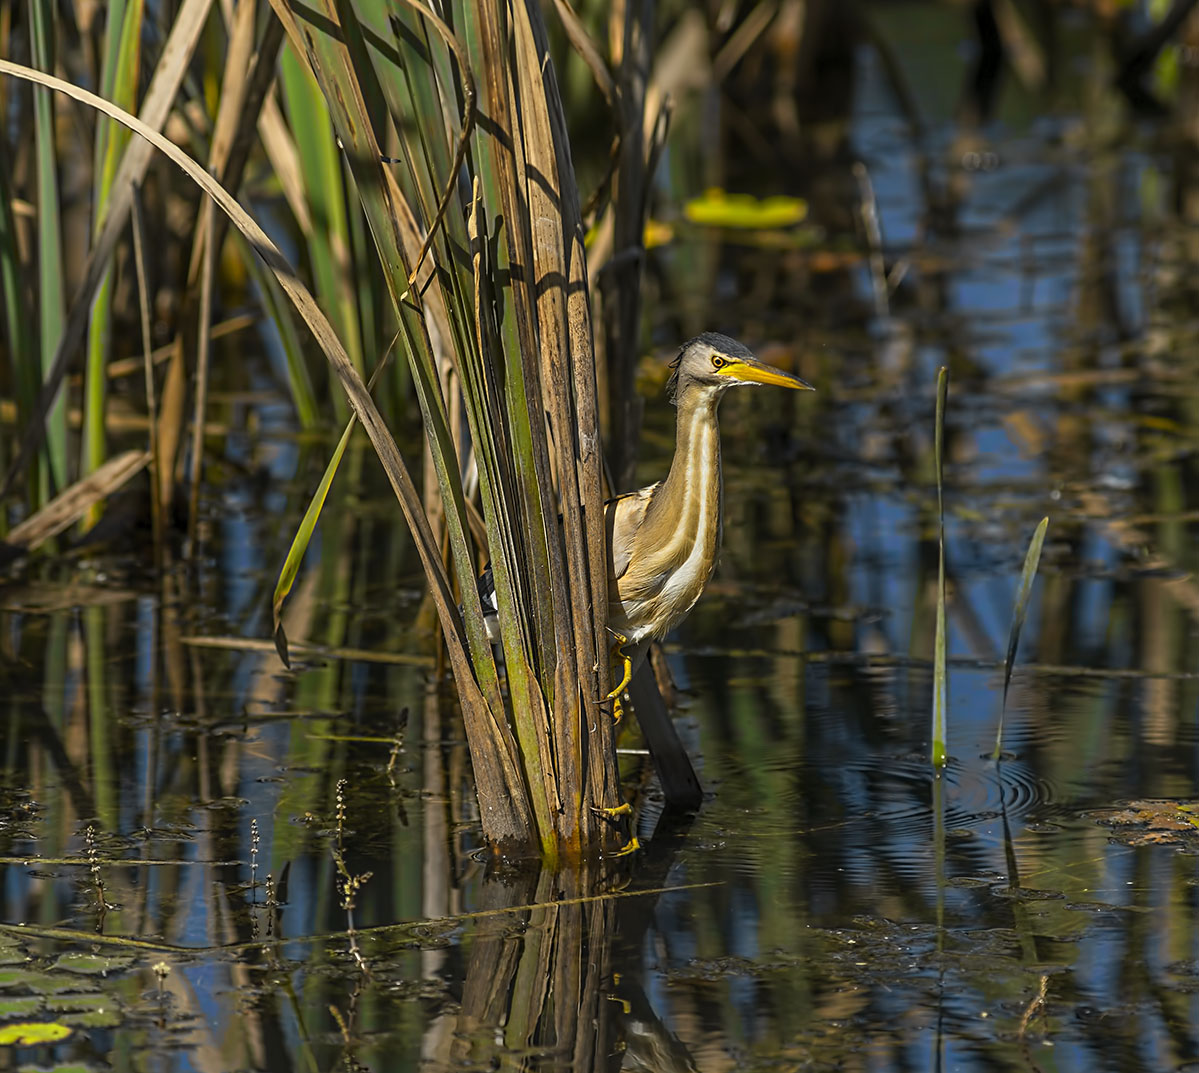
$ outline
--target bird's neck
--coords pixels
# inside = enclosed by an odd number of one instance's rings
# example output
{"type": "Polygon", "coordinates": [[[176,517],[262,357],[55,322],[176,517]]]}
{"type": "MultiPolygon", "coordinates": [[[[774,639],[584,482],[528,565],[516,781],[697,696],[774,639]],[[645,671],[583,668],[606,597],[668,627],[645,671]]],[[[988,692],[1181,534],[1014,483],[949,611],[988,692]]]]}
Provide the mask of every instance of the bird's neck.
{"type": "Polygon", "coordinates": [[[702,526],[719,541],[721,502],[721,462],[717,410],[721,392],[695,388],[679,399],[675,451],[669,474],[654,497],[646,524],[680,535],[692,534],[702,526]]]}

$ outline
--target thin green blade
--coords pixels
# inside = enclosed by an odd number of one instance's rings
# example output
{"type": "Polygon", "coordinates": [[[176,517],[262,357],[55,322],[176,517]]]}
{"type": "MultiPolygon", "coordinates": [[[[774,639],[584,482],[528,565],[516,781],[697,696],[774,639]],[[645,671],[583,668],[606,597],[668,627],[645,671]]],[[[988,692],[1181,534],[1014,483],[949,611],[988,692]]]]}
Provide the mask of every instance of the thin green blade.
{"type": "Polygon", "coordinates": [[[938,534],[939,561],[934,656],[931,760],[936,769],[945,767],[946,759],[948,686],[946,663],[946,602],[943,467],[944,418],[949,378],[948,368],[943,366],[938,371],[935,419],[935,441],[934,454],[937,494],[938,534]]]}
{"type": "MultiPolygon", "coordinates": [[[[62,261],[60,205],[58,187],[53,108],[49,89],[34,87],[34,112],[38,202],[38,289],[41,363],[43,378],[47,375],[55,354],[65,313],[65,273],[62,261]]],[[[52,488],[56,491],[67,483],[67,417],[64,393],[60,390],[46,418],[46,441],[51,473],[43,473],[42,488],[34,492],[40,505],[50,498],[52,488]]],[[[53,6],[44,0],[35,0],[30,6],[30,27],[34,65],[44,71],[53,71],[53,6]]]]}
{"type": "Polygon", "coordinates": [[[283,663],[290,668],[290,663],[287,640],[281,617],[283,605],[291,590],[333,482],[351,437],[356,418],[351,416],[305,513],[287,554],[274,591],[272,608],[276,649],[283,663]]]}
{"type": "Polygon", "coordinates": [[[992,759],[998,760],[1001,754],[1006,704],[1020,635],[1024,624],[1049,522],[1047,515],[1041,520],[1030,541],[1023,567],[1014,605],[1005,660],[1001,710],[992,759]]]}
{"type": "MultiPolygon", "coordinates": [[[[304,515],[284,562],[274,593],[272,607],[276,648],[283,663],[290,668],[287,640],[281,619],[283,603],[290,592],[335,477],[351,437],[356,417],[351,416],[304,515]]],[[[397,338],[393,338],[367,385],[367,391],[371,392],[383,371],[387,366],[397,338]]]]}

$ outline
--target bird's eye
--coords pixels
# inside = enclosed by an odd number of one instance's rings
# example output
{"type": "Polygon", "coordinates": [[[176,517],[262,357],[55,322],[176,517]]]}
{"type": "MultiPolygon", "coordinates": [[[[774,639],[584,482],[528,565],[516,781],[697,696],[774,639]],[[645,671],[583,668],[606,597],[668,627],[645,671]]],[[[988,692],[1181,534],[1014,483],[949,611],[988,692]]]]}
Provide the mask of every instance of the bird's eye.
{"type": "Polygon", "coordinates": [[[723,367],[726,363],[726,359],[720,356],[713,356],[712,363],[714,368],[719,369],[723,367]]]}

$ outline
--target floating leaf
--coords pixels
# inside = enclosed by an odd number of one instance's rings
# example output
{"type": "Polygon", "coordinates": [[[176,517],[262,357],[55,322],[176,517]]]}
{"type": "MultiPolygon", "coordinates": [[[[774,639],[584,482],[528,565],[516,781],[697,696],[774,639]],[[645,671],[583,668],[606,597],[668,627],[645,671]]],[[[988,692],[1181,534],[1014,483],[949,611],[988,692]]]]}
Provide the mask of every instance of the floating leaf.
{"type": "Polygon", "coordinates": [[[74,973],[89,975],[106,975],[111,972],[119,972],[131,966],[135,959],[129,956],[106,956],[77,953],[69,953],[61,955],[54,964],[54,968],[74,973]]]}
{"type": "Polygon", "coordinates": [[[643,240],[644,245],[647,250],[665,245],[674,240],[674,229],[667,223],[649,218],[645,224],[643,240]]]}
{"type": "Polygon", "coordinates": [[[113,995],[101,993],[74,993],[60,995],[47,1000],[46,1005],[48,1010],[58,1016],[59,1022],[73,1027],[94,1028],[116,1028],[122,1021],[122,1007],[113,995]]]}
{"type": "Polygon", "coordinates": [[[99,1067],[85,1063],[71,1062],[58,1064],[50,1067],[24,1065],[20,1067],[20,1073],[95,1073],[102,1068],[106,1070],[110,1067],[99,1067]]]}
{"type": "Polygon", "coordinates": [[[0,998],[0,1020],[7,1020],[15,1018],[29,1018],[38,1013],[43,1007],[43,998],[36,996],[25,996],[0,998]]]}
{"type": "Polygon", "coordinates": [[[1180,843],[1185,842],[1193,846],[1199,831],[1199,817],[1196,813],[1196,802],[1162,799],[1132,800],[1124,808],[1099,811],[1089,814],[1099,823],[1115,828],[1121,841],[1129,845],[1180,843]]]}
{"type": "Polygon", "coordinates": [[[0,990],[24,989],[39,994],[54,994],[81,989],[80,979],[64,975],[35,971],[17,967],[0,968],[0,990]]]}
{"type": "Polygon", "coordinates": [[[691,222],[707,226],[759,230],[785,228],[802,222],[807,216],[807,203],[799,198],[776,196],[760,199],[748,194],[730,194],[718,188],[711,188],[700,197],[689,200],[684,206],[684,214],[691,222]]]}
{"type": "Polygon", "coordinates": [[[15,1045],[33,1045],[60,1041],[71,1034],[72,1029],[65,1025],[54,1022],[19,1022],[0,1026],[0,1045],[8,1046],[15,1045]]]}
{"type": "Polygon", "coordinates": [[[5,966],[23,963],[28,959],[19,943],[8,937],[0,936],[0,966],[5,966]]]}

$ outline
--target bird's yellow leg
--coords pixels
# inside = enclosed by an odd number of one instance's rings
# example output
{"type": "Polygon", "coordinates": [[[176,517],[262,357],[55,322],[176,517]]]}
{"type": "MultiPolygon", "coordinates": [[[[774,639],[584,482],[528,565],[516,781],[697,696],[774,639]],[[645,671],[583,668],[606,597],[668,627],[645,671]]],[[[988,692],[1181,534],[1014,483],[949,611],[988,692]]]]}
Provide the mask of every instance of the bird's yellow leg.
{"type": "Polygon", "coordinates": [[[615,639],[615,643],[610,650],[610,661],[614,656],[619,656],[622,664],[622,677],[618,685],[613,688],[605,699],[609,700],[616,699],[625,689],[631,680],[632,672],[632,665],[631,658],[624,652],[622,647],[629,639],[624,635],[615,631],[611,631],[615,639]]]}
{"type": "Polygon", "coordinates": [[[638,838],[634,835],[625,846],[608,856],[615,858],[630,855],[640,850],[641,848],[638,838]]]}
{"type": "Polygon", "coordinates": [[[596,806],[590,806],[594,813],[614,819],[619,816],[632,814],[633,810],[632,806],[629,802],[625,802],[617,806],[609,808],[605,808],[596,806]]]}
{"type": "Polygon", "coordinates": [[[631,681],[632,673],[632,660],[623,650],[623,645],[629,640],[626,636],[616,631],[611,631],[615,640],[609,654],[610,662],[615,662],[614,657],[619,656],[622,666],[622,676],[620,682],[605,696],[604,701],[613,701],[613,717],[616,724],[621,721],[623,714],[623,707],[621,701],[621,696],[631,681]]]}

